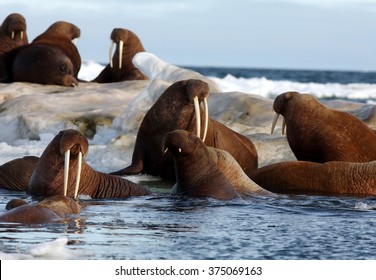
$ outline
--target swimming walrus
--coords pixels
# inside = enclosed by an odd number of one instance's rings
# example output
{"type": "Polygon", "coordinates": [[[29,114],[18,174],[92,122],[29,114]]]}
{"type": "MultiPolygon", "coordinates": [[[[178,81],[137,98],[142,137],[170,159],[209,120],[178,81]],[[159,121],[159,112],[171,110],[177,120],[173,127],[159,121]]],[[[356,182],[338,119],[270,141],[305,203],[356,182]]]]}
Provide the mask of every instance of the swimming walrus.
{"type": "Polygon", "coordinates": [[[144,52],[145,50],[140,40],[136,34],[129,30],[120,28],[116,28],[112,30],[111,36],[112,44],[110,48],[110,62],[92,82],[104,83],[108,83],[124,81],[131,80],[144,80],[148,78],[140,72],[140,70],[135,67],[132,60],[135,55],[140,52],[144,52]],[[112,49],[114,44],[116,44],[116,49],[114,54],[112,57],[112,49]]]}
{"type": "Polygon", "coordinates": [[[275,99],[273,107],[276,113],[276,117],[272,127],[272,134],[279,113],[284,117],[284,121],[286,125],[286,132],[288,143],[297,159],[303,161],[309,161],[322,163],[332,161],[359,162],[365,162],[376,160],[376,134],[364,123],[351,114],[344,112],[328,108],[321,104],[316,97],[308,94],[301,94],[297,92],[287,92],[280,95],[275,99]]]}
{"type": "Polygon", "coordinates": [[[88,141],[82,133],[72,129],[68,129],[60,132],[50,143],[43,152],[36,166],[30,179],[27,191],[30,195],[47,196],[62,194],[72,197],[82,194],[87,195],[93,198],[115,198],[146,195],[150,194],[150,191],[142,186],[120,177],[111,175],[96,171],[87,164],[83,158],[86,154],[88,150],[88,141]]]}
{"type": "Polygon", "coordinates": [[[235,159],[246,173],[256,168],[258,164],[258,157],[257,152],[252,142],[246,137],[234,131],[222,124],[208,117],[208,109],[206,104],[205,112],[206,116],[199,109],[199,102],[205,102],[209,93],[209,88],[207,83],[200,80],[191,79],[187,80],[179,81],[167,88],[145,115],[138,132],[132,158],[132,162],[130,166],[112,173],[116,175],[132,175],[143,173],[161,177],[168,180],[175,181],[175,173],[173,160],[171,155],[164,155],[160,149],[163,139],[167,133],[177,129],[181,129],[193,132],[202,138],[207,146],[211,146],[220,149],[228,151],[235,159]],[[201,131],[201,126],[205,128],[201,131]]]}
{"type": "Polygon", "coordinates": [[[189,132],[184,130],[176,130],[167,134],[164,139],[162,148],[165,153],[171,153],[173,156],[177,183],[173,186],[172,194],[182,194],[186,193],[200,194],[203,189],[207,195],[210,188],[214,188],[208,196],[219,198],[222,190],[216,190],[216,186],[220,186],[219,182],[226,183],[226,190],[228,180],[231,185],[239,196],[245,198],[255,194],[264,195],[270,195],[270,192],[262,188],[252,181],[244,172],[240,166],[232,156],[226,151],[211,147],[205,145],[200,138],[189,132]]]}
{"type": "Polygon", "coordinates": [[[38,203],[29,204],[25,201],[21,202],[22,200],[17,200],[17,204],[12,201],[9,202],[14,205],[7,208],[11,209],[4,213],[0,214],[0,222],[12,223],[33,224],[39,224],[52,222],[60,220],[65,218],[69,214],[78,214],[80,211],[80,207],[78,203],[73,199],[65,196],[59,195],[55,195],[53,196],[47,197],[38,203]]]}
{"type": "Polygon", "coordinates": [[[233,199],[239,197],[234,187],[229,180],[219,169],[216,163],[212,160],[208,150],[202,140],[189,132],[184,130],[176,130],[167,134],[164,139],[162,148],[165,153],[172,154],[174,161],[176,180],[176,194],[197,197],[210,197],[223,200],[233,199]]]}
{"type": "Polygon", "coordinates": [[[356,163],[336,161],[321,163],[302,161],[285,162],[277,163],[254,170],[250,176],[251,179],[265,189],[277,193],[285,193],[315,195],[336,195],[359,196],[376,196],[376,161],[360,163],[356,163]]]}
{"type": "Polygon", "coordinates": [[[0,188],[16,191],[26,191],[29,183],[30,178],[35,168],[39,158],[34,156],[26,156],[22,158],[18,158],[5,163],[0,166],[0,188]]]}

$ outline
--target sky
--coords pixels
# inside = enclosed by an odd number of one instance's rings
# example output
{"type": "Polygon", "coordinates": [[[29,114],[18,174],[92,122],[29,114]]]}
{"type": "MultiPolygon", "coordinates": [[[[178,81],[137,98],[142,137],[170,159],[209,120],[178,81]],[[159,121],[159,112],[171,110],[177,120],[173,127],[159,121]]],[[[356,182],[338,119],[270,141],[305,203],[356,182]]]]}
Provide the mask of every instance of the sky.
{"type": "Polygon", "coordinates": [[[110,42],[109,36],[113,28],[127,28],[136,33],[141,40],[146,51],[151,52],[167,62],[182,66],[246,67],[255,68],[342,70],[376,71],[376,0],[193,0],[66,0],[62,1],[50,0],[0,0],[0,23],[9,14],[15,12],[21,13],[26,19],[28,27],[27,31],[30,41],[45,30],[56,21],[62,20],[74,23],[81,29],[81,36],[77,45],[83,61],[91,60],[107,64],[110,42]]]}

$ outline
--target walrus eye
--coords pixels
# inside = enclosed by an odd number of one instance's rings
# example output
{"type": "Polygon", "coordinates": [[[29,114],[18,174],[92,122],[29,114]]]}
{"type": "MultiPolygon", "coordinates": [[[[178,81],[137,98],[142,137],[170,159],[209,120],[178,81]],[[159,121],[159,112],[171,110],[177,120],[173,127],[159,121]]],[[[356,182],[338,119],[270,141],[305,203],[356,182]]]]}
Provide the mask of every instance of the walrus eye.
{"type": "Polygon", "coordinates": [[[59,68],[60,72],[65,73],[67,73],[67,69],[66,65],[62,64],[59,66],[59,68]]]}

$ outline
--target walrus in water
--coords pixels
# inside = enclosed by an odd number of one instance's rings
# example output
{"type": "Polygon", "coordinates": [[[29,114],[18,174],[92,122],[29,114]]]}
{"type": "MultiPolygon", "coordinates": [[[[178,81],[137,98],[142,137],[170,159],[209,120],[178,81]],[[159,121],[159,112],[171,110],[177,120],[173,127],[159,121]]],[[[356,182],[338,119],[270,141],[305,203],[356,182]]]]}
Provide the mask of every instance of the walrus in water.
{"type": "Polygon", "coordinates": [[[12,204],[8,211],[0,215],[0,222],[12,223],[33,224],[39,224],[52,222],[60,220],[65,218],[69,214],[78,214],[80,211],[80,207],[78,203],[73,199],[65,196],[59,195],[54,195],[44,199],[40,202],[35,204],[27,204],[27,202],[20,200],[12,200],[7,204],[12,204]]]}
{"type": "Polygon", "coordinates": [[[209,89],[208,84],[200,80],[189,79],[177,82],[168,87],[146,114],[139,128],[132,158],[132,164],[121,170],[111,173],[117,175],[132,175],[143,173],[161,177],[168,180],[175,181],[175,172],[173,160],[171,155],[164,155],[160,149],[163,139],[167,133],[177,129],[181,129],[193,132],[198,136],[202,138],[206,145],[228,151],[235,159],[246,173],[256,168],[258,163],[258,157],[257,152],[252,142],[246,137],[230,129],[224,125],[208,117],[208,111],[206,99],[209,93],[209,89]],[[205,115],[200,110],[199,102],[204,102],[205,108],[205,115]],[[205,127],[201,133],[201,126],[205,127]]]}
{"type": "Polygon", "coordinates": [[[151,192],[142,186],[120,177],[96,171],[87,164],[83,158],[86,154],[88,150],[88,142],[85,136],[81,133],[75,130],[69,129],[60,132],[45,149],[40,158],[30,179],[27,192],[33,195],[48,196],[62,194],[74,197],[80,194],[87,195],[93,198],[123,198],[133,196],[149,195],[151,192]]]}
{"type": "Polygon", "coordinates": [[[222,175],[230,182],[237,194],[244,198],[248,197],[255,194],[264,195],[270,195],[270,192],[262,188],[252,181],[244,172],[240,166],[232,156],[228,152],[215,148],[206,146],[201,139],[189,132],[184,130],[176,130],[167,134],[163,142],[163,148],[164,153],[171,153],[174,159],[176,178],[177,183],[173,186],[172,194],[180,194],[185,193],[187,186],[190,186],[188,193],[198,193],[202,190],[208,191],[209,188],[213,188],[210,196],[214,197],[216,186],[218,180],[224,183],[227,182],[222,175]],[[209,184],[209,186],[204,186],[205,184],[209,184]],[[199,187],[202,183],[203,186],[199,187]]]}
{"type": "Polygon", "coordinates": [[[11,55],[7,54],[11,51],[20,47],[28,44],[28,40],[26,30],[27,27],[25,18],[21,14],[13,13],[6,17],[0,27],[0,82],[11,82],[11,55]]]}
{"type": "Polygon", "coordinates": [[[124,81],[131,80],[144,80],[148,78],[142,74],[139,69],[136,68],[133,63],[132,60],[135,55],[140,52],[144,52],[145,50],[140,40],[136,34],[129,30],[120,28],[114,28],[111,34],[111,38],[112,42],[110,49],[110,62],[102,71],[92,82],[104,83],[108,83],[124,81]],[[116,49],[114,55],[112,55],[113,44],[116,44],[116,49]]]}
{"type": "Polygon", "coordinates": [[[365,162],[376,160],[376,134],[365,124],[354,116],[348,113],[330,109],[321,104],[314,96],[307,94],[301,94],[297,92],[287,92],[280,95],[275,99],[273,107],[276,113],[276,117],[272,125],[272,134],[279,114],[283,115],[287,131],[286,132],[288,142],[293,152],[298,160],[317,162],[322,163],[332,161],[359,162],[365,162]]]}
{"type": "Polygon", "coordinates": [[[7,162],[0,166],[0,188],[16,191],[26,191],[29,183],[30,178],[35,168],[39,158],[34,156],[25,156],[25,157],[12,160],[7,162]]]}
{"type": "Polygon", "coordinates": [[[171,153],[173,156],[175,168],[176,180],[176,194],[197,197],[212,197],[218,199],[225,200],[237,198],[239,196],[234,187],[226,176],[219,170],[217,165],[211,158],[210,154],[202,140],[187,131],[181,130],[177,130],[169,133],[164,137],[163,146],[164,153],[171,153]]]}
{"type": "Polygon", "coordinates": [[[290,162],[285,162],[268,165],[253,171],[250,178],[262,187],[270,191],[278,193],[284,193],[316,195],[336,195],[359,196],[376,196],[376,161],[361,163],[355,163],[336,161],[324,163],[309,162],[303,161],[292,161],[290,162]]]}

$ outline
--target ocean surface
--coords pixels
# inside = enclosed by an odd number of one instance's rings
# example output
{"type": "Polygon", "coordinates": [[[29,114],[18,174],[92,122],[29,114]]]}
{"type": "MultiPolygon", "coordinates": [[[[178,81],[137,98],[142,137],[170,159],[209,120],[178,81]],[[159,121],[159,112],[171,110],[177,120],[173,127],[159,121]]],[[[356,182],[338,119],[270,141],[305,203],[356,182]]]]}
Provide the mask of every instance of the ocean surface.
{"type": "MultiPolygon", "coordinates": [[[[212,199],[179,198],[170,195],[172,184],[151,176],[141,175],[127,178],[146,186],[154,192],[152,196],[123,199],[92,199],[88,197],[79,197],[83,207],[80,214],[59,222],[39,225],[0,224],[0,259],[206,259],[273,259],[283,260],[295,259],[318,260],[341,259],[376,259],[376,197],[348,197],[293,195],[278,195],[271,197],[255,196],[245,200],[220,201],[212,199]]],[[[200,67],[186,67],[213,79],[224,92],[231,91],[247,92],[271,99],[288,89],[311,93],[322,99],[339,99],[372,104],[376,101],[376,72],[317,71],[200,67]]],[[[3,120],[14,115],[3,112],[0,116],[0,128],[11,136],[0,136],[0,156],[1,164],[15,158],[32,154],[38,156],[56,133],[51,127],[58,126],[44,115],[37,115],[41,107],[30,104],[32,118],[25,115],[22,123],[3,120]],[[32,132],[30,127],[38,129],[39,137],[28,137],[25,126],[32,132]]],[[[94,136],[90,141],[91,151],[86,161],[96,169],[107,172],[124,166],[130,160],[131,150],[127,153],[128,158],[121,161],[112,146],[115,136],[112,124],[97,129],[94,136]]],[[[37,89],[23,84],[1,85],[3,104],[16,92],[12,105],[19,110],[27,110],[19,99],[24,95],[34,94],[37,89]]],[[[23,198],[33,201],[26,193],[0,190],[0,212],[4,211],[5,204],[12,198],[23,198]]],[[[81,78],[89,80],[95,77],[103,66],[94,62],[86,62],[80,74],[81,78]]],[[[67,103],[56,104],[56,111],[61,111],[60,106],[72,106],[77,100],[73,99],[67,103]]],[[[103,93],[103,87],[94,88],[96,97],[103,93]]],[[[106,94],[113,89],[106,87],[106,94]]]]}

